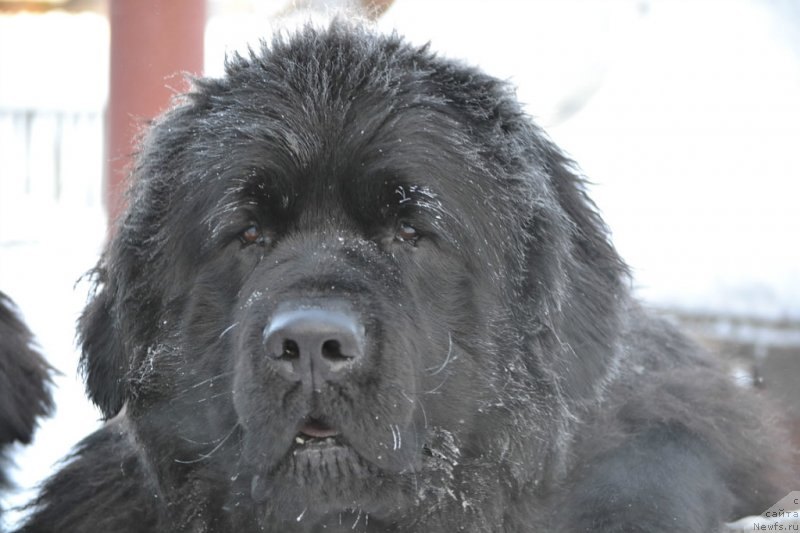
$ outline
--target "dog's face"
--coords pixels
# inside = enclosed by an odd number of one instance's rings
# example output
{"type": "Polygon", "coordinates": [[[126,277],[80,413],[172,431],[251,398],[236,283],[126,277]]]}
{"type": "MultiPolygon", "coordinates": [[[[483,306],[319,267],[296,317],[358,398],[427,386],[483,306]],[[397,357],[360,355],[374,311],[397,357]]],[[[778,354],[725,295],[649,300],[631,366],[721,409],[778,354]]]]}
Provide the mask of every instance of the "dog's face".
{"type": "Polygon", "coordinates": [[[309,32],[248,59],[233,59],[223,80],[198,80],[194,91],[152,127],[136,160],[131,206],[97,271],[100,289],[81,320],[88,392],[110,418],[123,407],[152,458],[162,485],[173,488],[199,482],[238,510],[260,505],[262,520],[319,516],[354,508],[371,514],[414,513],[414,502],[456,498],[467,502],[471,490],[484,500],[502,492],[493,488],[500,478],[526,480],[542,471],[562,425],[562,390],[580,397],[605,363],[599,354],[580,356],[581,366],[550,357],[565,346],[592,347],[614,328],[613,315],[595,295],[614,291],[618,262],[565,163],[522,113],[505,84],[472,70],[443,61],[394,37],[377,38],[335,26],[324,34],[309,32]],[[562,328],[551,346],[537,333],[562,328]],[[570,288],[571,275],[584,286],[570,288]],[[573,304],[562,305],[569,290],[573,304]]]}
{"type": "MultiPolygon", "coordinates": [[[[487,337],[483,303],[493,288],[472,278],[485,267],[477,263],[474,229],[463,223],[463,214],[478,209],[477,196],[467,183],[454,196],[442,188],[452,173],[463,179],[470,170],[444,150],[428,152],[411,127],[417,112],[396,113],[390,123],[361,120],[387,111],[350,99],[348,112],[335,113],[336,104],[325,102],[322,109],[288,123],[265,120],[274,131],[254,135],[262,142],[223,141],[237,147],[228,156],[249,166],[233,165],[221,179],[227,186],[215,195],[219,200],[200,240],[219,235],[222,254],[199,260],[209,269],[208,284],[214,284],[213,300],[230,302],[214,322],[232,370],[232,403],[242,430],[242,460],[256,475],[252,484],[253,498],[273,501],[290,493],[292,502],[319,502],[317,510],[347,508],[377,489],[376,479],[389,480],[421,469],[429,433],[443,429],[465,438],[472,430],[491,366],[480,358],[487,337]],[[309,147],[303,154],[292,152],[287,138],[309,147]],[[219,272],[236,272],[235,281],[219,272]]],[[[295,93],[288,99],[261,93],[265,106],[281,108],[287,116],[302,106],[295,93]]],[[[188,303],[198,313],[188,320],[196,325],[207,321],[207,305],[188,303]]],[[[442,136],[448,138],[444,120],[427,117],[442,136]]],[[[218,128],[235,135],[235,121],[218,128]]],[[[196,350],[214,341],[207,337],[196,350]]]]}
{"type": "Polygon", "coordinates": [[[409,486],[423,473],[445,478],[462,456],[488,454],[483,436],[496,424],[492,410],[514,358],[499,358],[508,316],[507,256],[514,249],[513,206],[469,128],[471,121],[408,64],[392,67],[376,57],[330,57],[327,66],[292,49],[274,52],[273,65],[232,62],[227,81],[202,81],[194,94],[153,128],[138,159],[133,204],[107,257],[108,285],[85,319],[84,343],[120,342],[119,353],[129,353],[119,391],[92,381],[108,371],[105,360],[87,358],[90,392],[112,415],[124,400],[144,439],[186,468],[219,463],[230,478],[244,482],[246,495],[293,517],[311,504],[316,514],[356,507],[398,506],[386,493],[420,498],[409,486]],[[107,339],[108,331],[95,331],[98,318],[109,314],[120,320],[119,338],[107,339]],[[281,61],[302,61],[294,72],[281,61]],[[124,292],[129,301],[103,299],[124,292]]]}

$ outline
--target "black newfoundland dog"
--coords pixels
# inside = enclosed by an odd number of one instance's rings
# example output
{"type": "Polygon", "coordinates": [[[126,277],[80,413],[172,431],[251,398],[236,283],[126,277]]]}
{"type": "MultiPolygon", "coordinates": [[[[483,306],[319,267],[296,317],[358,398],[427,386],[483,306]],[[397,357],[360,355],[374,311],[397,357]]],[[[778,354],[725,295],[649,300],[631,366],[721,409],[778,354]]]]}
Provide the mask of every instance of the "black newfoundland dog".
{"type": "Polygon", "coordinates": [[[38,419],[50,413],[52,406],[52,400],[49,389],[51,369],[34,345],[32,333],[22,321],[14,304],[4,293],[0,292],[0,492],[11,484],[4,468],[11,462],[7,449],[14,442],[26,444],[31,441],[38,419]]]}
{"type": "Polygon", "coordinates": [[[392,37],[338,23],[325,30],[308,29],[229,62],[224,79],[203,79],[148,131],[135,161],[130,206],[96,271],[97,289],[79,324],[88,392],[109,419],[104,428],[87,438],[41,492],[23,532],[433,532],[714,531],[726,520],[763,510],[789,492],[784,460],[752,397],[737,387],[683,336],[644,312],[630,296],[628,275],[573,165],[526,116],[507,84],[392,37]]]}

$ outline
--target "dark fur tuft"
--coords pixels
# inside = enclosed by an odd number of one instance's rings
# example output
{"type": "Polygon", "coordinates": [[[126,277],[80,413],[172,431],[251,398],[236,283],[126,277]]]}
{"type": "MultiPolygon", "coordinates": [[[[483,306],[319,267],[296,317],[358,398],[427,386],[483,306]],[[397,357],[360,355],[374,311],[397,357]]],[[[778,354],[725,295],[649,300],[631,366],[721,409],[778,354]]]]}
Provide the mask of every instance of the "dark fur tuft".
{"type": "Polygon", "coordinates": [[[30,443],[39,418],[49,415],[53,407],[49,389],[52,369],[45,361],[35,346],[32,334],[19,317],[17,309],[9,298],[0,291],[0,489],[8,488],[9,482],[2,468],[11,462],[5,455],[5,447],[15,442],[26,444],[30,443]]]}

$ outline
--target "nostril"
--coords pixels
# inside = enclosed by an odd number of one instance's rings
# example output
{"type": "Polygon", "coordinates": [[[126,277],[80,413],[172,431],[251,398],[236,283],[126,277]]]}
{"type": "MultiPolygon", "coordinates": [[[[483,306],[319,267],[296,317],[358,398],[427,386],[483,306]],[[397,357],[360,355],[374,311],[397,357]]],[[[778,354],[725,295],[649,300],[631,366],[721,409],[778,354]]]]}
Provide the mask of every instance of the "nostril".
{"type": "Polygon", "coordinates": [[[324,358],[330,361],[345,361],[351,359],[352,355],[343,354],[341,350],[341,343],[337,340],[327,340],[322,345],[321,349],[323,358],[324,358]]]}
{"type": "Polygon", "coordinates": [[[300,354],[300,350],[298,344],[294,340],[288,339],[283,341],[282,350],[279,359],[292,360],[299,358],[300,354]]]}
{"type": "Polygon", "coordinates": [[[279,307],[261,332],[264,351],[269,368],[288,380],[304,382],[306,389],[318,390],[324,382],[345,379],[364,361],[366,336],[365,328],[358,315],[348,305],[333,302],[325,305],[309,306],[294,304],[290,307],[279,307]]]}

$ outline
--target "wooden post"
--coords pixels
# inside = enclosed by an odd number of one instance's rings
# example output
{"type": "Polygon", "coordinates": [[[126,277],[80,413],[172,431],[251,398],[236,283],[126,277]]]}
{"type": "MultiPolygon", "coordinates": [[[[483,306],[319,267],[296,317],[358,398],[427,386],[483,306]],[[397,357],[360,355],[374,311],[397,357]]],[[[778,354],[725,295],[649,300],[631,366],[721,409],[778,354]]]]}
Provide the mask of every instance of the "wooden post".
{"type": "Polygon", "coordinates": [[[127,177],[130,167],[130,156],[135,147],[136,137],[146,122],[168,107],[172,95],[186,87],[181,73],[201,74],[203,65],[203,46],[206,17],[205,0],[112,0],[110,4],[111,49],[110,54],[110,90],[107,122],[108,128],[107,145],[108,169],[105,182],[105,197],[109,220],[112,224],[124,209],[124,192],[128,185],[127,177]]]}

